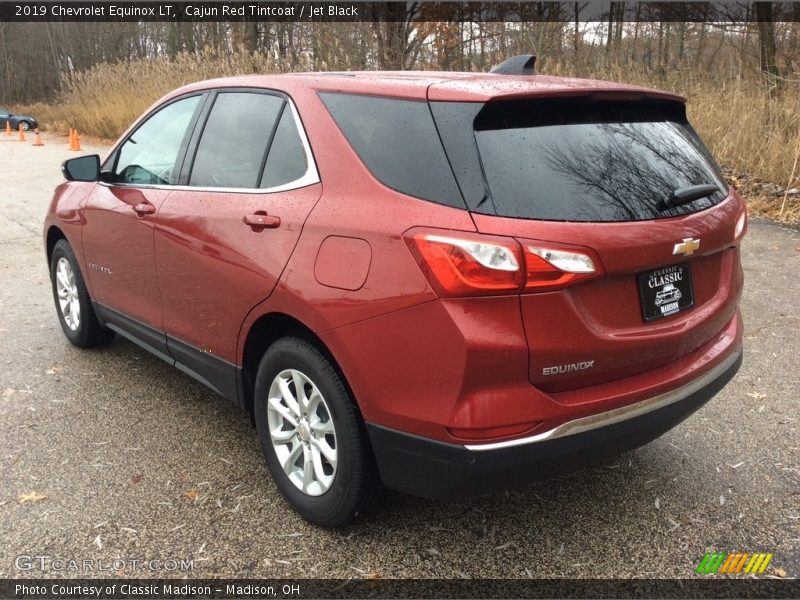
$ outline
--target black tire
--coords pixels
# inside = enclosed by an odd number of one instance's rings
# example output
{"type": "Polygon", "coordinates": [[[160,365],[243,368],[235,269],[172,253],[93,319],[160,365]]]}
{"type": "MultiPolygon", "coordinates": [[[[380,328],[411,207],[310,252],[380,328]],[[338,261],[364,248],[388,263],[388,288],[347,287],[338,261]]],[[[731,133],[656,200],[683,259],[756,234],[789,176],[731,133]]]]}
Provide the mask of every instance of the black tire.
{"type": "Polygon", "coordinates": [[[312,342],[296,337],[284,337],[271,345],[261,360],[255,383],[254,413],[259,440],[270,471],[280,491],[291,507],[309,522],[328,528],[340,527],[350,521],[379,495],[380,486],[368,437],[355,403],[341,375],[326,356],[312,342]],[[316,385],[323,397],[336,433],[337,465],[331,485],[322,495],[313,496],[306,493],[294,484],[283,470],[273,445],[269,430],[267,400],[270,388],[277,375],[288,369],[300,371],[316,385]]]}
{"type": "Polygon", "coordinates": [[[20,121],[19,126],[21,126],[21,127],[23,131],[27,131],[31,129],[31,125],[29,122],[25,121],[20,121]]]}
{"type": "Polygon", "coordinates": [[[107,344],[113,339],[114,333],[103,326],[98,320],[93,307],[75,256],[68,242],[63,239],[56,243],[51,257],[50,272],[52,289],[56,310],[62,330],[69,341],[74,345],[81,348],[91,348],[107,344]],[[77,291],[76,297],[79,308],[79,317],[77,327],[73,328],[68,323],[60,304],[57,281],[57,271],[59,263],[62,259],[68,262],[73,274],[75,287],[77,291]]]}

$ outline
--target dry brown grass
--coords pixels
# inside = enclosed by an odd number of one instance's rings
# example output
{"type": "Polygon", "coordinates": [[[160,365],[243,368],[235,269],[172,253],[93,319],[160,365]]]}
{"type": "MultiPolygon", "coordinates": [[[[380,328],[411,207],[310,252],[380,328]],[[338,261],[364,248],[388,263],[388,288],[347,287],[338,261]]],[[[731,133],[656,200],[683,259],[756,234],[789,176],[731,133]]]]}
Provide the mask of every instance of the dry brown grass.
{"type": "Polygon", "coordinates": [[[747,178],[733,178],[731,183],[739,188],[748,200],[750,210],[755,214],[792,221],[800,221],[800,198],[788,196],[784,205],[783,197],[764,193],[758,183],[771,182],[784,189],[800,186],[800,169],[797,164],[800,153],[800,79],[783,82],[781,89],[766,85],[757,75],[725,77],[679,69],[662,76],[642,69],[619,66],[582,69],[579,73],[572,65],[548,65],[548,71],[560,75],[583,76],[624,82],[672,91],[687,97],[689,119],[719,162],[735,173],[748,174],[747,178]]]}
{"type": "MultiPolygon", "coordinates": [[[[702,74],[691,70],[675,70],[660,75],[644,68],[627,65],[605,66],[590,62],[578,67],[569,62],[559,63],[550,61],[543,66],[547,74],[590,77],[624,82],[670,90],[687,97],[690,119],[720,162],[738,173],[746,173],[758,180],[773,182],[782,188],[800,187],[800,169],[797,164],[800,147],[800,80],[786,82],[781,90],[767,86],[756,76],[702,74]]],[[[18,107],[19,111],[35,114],[44,127],[56,132],[66,132],[69,127],[77,127],[82,134],[113,140],[139,115],[159,97],[183,84],[209,78],[228,75],[277,72],[290,69],[287,65],[278,64],[267,55],[242,52],[223,57],[207,52],[197,55],[182,55],[172,62],[164,59],[100,65],[86,72],[74,74],[63,81],[63,91],[57,103],[18,107]]],[[[743,192],[749,196],[752,212],[787,220],[800,220],[800,201],[789,197],[784,205],[782,197],[760,195],[758,186],[744,186],[743,192]]],[[[312,65],[297,65],[290,70],[309,70],[312,65]]]]}
{"type": "MultiPolygon", "coordinates": [[[[756,82],[747,82],[739,80],[720,85],[716,89],[706,86],[689,94],[689,115],[696,128],[721,163],[737,172],[746,173],[759,180],[771,182],[783,188],[799,187],[800,183],[796,167],[800,146],[800,86],[795,84],[779,93],[767,90],[756,82]]],[[[740,189],[749,199],[751,212],[794,221],[800,217],[800,206],[788,196],[784,206],[783,196],[763,194],[758,185],[744,185],[740,189]]]]}
{"type": "Polygon", "coordinates": [[[800,223],[800,202],[796,199],[788,199],[788,202],[784,205],[781,198],[775,199],[763,194],[756,193],[749,196],[745,190],[742,194],[747,200],[748,211],[751,216],[760,216],[788,223],[800,223]]]}

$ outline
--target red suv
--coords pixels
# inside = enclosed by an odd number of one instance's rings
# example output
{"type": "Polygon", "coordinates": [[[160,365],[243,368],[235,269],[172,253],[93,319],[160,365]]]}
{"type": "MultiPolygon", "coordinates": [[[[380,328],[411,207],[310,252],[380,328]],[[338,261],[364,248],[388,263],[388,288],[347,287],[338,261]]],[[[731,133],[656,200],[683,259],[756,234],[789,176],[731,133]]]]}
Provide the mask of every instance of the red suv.
{"type": "Polygon", "coordinates": [[[58,315],[66,338],[81,348],[107,343],[115,333],[133,341],[243,408],[253,419],[270,471],[290,505],[311,522],[332,527],[351,519],[380,485],[427,498],[471,494],[518,484],[591,463],[646,443],[678,424],[720,390],[737,373],[742,357],[742,324],[738,306],[743,283],[739,247],[746,228],[745,204],[724,182],[710,154],[686,119],[684,99],[669,93],[605,82],[524,75],[421,72],[358,72],[236,77],[192,84],[165,96],[132,125],[103,161],[96,155],[67,160],[43,230],[58,315]]]}

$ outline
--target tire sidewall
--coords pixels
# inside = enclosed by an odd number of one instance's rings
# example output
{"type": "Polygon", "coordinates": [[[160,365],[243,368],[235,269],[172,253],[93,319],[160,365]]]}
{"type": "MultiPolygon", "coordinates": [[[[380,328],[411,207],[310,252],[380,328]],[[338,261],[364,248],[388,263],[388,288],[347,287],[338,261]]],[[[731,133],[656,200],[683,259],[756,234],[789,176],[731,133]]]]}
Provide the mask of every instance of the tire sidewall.
{"type": "Polygon", "coordinates": [[[292,507],[309,521],[323,525],[342,519],[341,514],[352,500],[351,482],[356,475],[358,466],[353,458],[357,455],[358,433],[358,423],[354,421],[354,413],[349,405],[351,399],[340,377],[327,359],[310,343],[299,338],[283,338],[272,345],[263,357],[255,383],[254,412],[259,440],[271,473],[280,491],[292,507]],[[290,368],[300,371],[312,380],[324,397],[335,427],[337,454],[337,468],[335,478],[329,489],[321,496],[309,496],[297,488],[285,474],[275,452],[269,432],[267,402],[268,393],[275,376],[282,371],[290,368]]]}

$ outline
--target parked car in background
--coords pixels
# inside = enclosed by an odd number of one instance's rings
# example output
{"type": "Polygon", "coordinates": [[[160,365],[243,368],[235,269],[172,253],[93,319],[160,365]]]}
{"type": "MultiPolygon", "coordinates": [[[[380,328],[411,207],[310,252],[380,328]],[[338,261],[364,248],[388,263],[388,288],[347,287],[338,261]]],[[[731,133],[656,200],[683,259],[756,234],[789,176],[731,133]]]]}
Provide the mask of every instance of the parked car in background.
{"type": "Polygon", "coordinates": [[[168,94],[133,124],[104,159],[96,155],[68,160],[45,221],[44,236],[56,310],[65,336],[78,347],[102,346],[115,334],[128,338],[242,407],[254,421],[269,470],[288,503],[309,521],[325,526],[340,526],[362,510],[380,483],[395,490],[428,497],[449,497],[501,489],[590,464],[648,442],[681,422],[716,394],[736,374],[742,359],[740,245],[746,229],[745,203],[724,181],[712,157],[687,120],[684,99],[671,93],[605,82],[516,74],[359,72],[236,77],[195,83],[168,94]]]}
{"type": "Polygon", "coordinates": [[[12,129],[16,131],[21,127],[25,131],[38,128],[38,121],[33,117],[25,115],[15,115],[8,109],[0,106],[0,129],[5,129],[8,123],[10,123],[12,129]]]}

